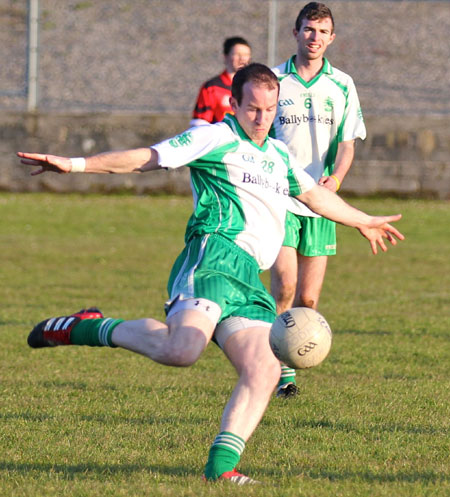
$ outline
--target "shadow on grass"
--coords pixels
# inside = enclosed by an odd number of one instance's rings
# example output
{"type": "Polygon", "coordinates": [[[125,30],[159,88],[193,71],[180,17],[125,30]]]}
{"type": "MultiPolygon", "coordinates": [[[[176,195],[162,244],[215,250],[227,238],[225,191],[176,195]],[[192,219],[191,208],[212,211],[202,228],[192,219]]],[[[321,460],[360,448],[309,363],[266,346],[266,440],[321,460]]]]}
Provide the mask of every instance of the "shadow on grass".
{"type": "MultiPolygon", "coordinates": [[[[439,435],[448,436],[448,430],[444,427],[436,427],[429,425],[418,425],[395,423],[388,423],[372,424],[367,426],[354,424],[347,422],[338,422],[325,419],[313,420],[301,419],[303,420],[292,420],[292,427],[296,429],[307,429],[330,430],[339,432],[363,434],[366,433],[403,433],[423,435],[439,435]]],[[[279,426],[279,421],[265,418],[261,422],[261,426],[279,426]]]]}
{"type": "MultiPolygon", "coordinates": [[[[0,461],[0,471],[16,472],[28,476],[33,473],[55,474],[67,480],[73,480],[80,476],[94,476],[103,477],[107,475],[131,475],[135,473],[144,471],[171,476],[198,476],[198,471],[186,466],[170,466],[137,464],[120,464],[106,465],[91,463],[71,465],[44,463],[16,463],[5,461],[0,461]]],[[[368,471],[335,471],[321,470],[304,472],[300,468],[299,471],[290,471],[288,477],[309,478],[315,480],[340,481],[348,480],[355,481],[362,481],[370,483],[390,483],[401,482],[414,483],[418,482],[425,483],[440,483],[450,481],[450,476],[441,472],[425,471],[401,471],[397,473],[375,473],[368,471]]],[[[264,474],[269,479],[273,478],[274,482],[279,480],[279,471],[275,469],[273,471],[261,470],[258,474],[264,474]]]]}
{"type": "Polygon", "coordinates": [[[446,428],[442,427],[435,427],[428,425],[418,426],[398,423],[392,424],[379,424],[367,426],[358,426],[350,423],[329,421],[330,420],[300,420],[294,423],[295,428],[308,428],[327,429],[349,433],[351,432],[362,433],[370,432],[371,433],[393,433],[400,432],[412,434],[435,435],[444,435],[448,434],[446,428]]]}
{"type": "MultiPolygon", "coordinates": [[[[334,471],[325,469],[321,470],[306,470],[299,468],[297,473],[294,468],[285,475],[289,478],[296,477],[300,479],[305,479],[335,481],[351,481],[371,483],[397,483],[395,482],[433,484],[446,482],[450,482],[450,475],[442,472],[426,471],[413,471],[385,472],[376,473],[368,470],[342,471],[334,471]]],[[[263,469],[260,474],[266,474],[267,478],[279,479],[279,474],[276,470],[268,471],[263,469]]]]}
{"type": "MultiPolygon", "coordinates": [[[[444,427],[436,427],[429,425],[418,425],[395,423],[372,424],[368,426],[354,424],[347,422],[338,422],[325,419],[313,420],[304,420],[292,420],[292,426],[296,429],[323,429],[349,433],[356,433],[360,434],[369,433],[403,433],[423,435],[439,435],[448,436],[448,430],[444,427]]],[[[79,415],[75,417],[80,421],[83,421],[105,425],[123,424],[136,425],[162,425],[169,424],[173,426],[200,424],[209,424],[211,420],[208,416],[202,417],[197,415],[182,416],[160,416],[146,415],[139,417],[132,417],[125,415],[105,414],[107,415],[96,414],[94,415],[79,415]]],[[[4,414],[0,413],[0,419],[7,421],[16,419],[34,422],[45,422],[58,418],[54,415],[43,412],[37,413],[32,413],[21,412],[17,413],[8,413],[4,414]]],[[[275,425],[279,426],[279,421],[266,418],[261,421],[261,425],[268,427],[275,425]]]]}
{"type": "Polygon", "coordinates": [[[4,461],[0,461],[0,471],[5,471],[16,472],[25,475],[29,475],[34,472],[55,474],[68,480],[74,479],[79,475],[105,476],[106,475],[130,475],[134,473],[145,471],[152,473],[156,473],[173,476],[195,476],[199,473],[191,467],[177,466],[170,466],[139,464],[108,464],[82,463],[73,465],[67,464],[37,463],[24,463],[4,461]]]}
{"type": "Polygon", "coordinates": [[[357,335],[365,335],[382,336],[393,335],[393,331],[385,331],[381,330],[373,331],[357,329],[339,329],[334,331],[336,332],[334,333],[344,335],[344,334],[357,335]]]}
{"type": "Polygon", "coordinates": [[[331,481],[335,480],[362,480],[370,483],[375,482],[381,483],[390,482],[411,482],[409,483],[419,482],[434,483],[446,481],[450,481],[450,476],[444,473],[429,471],[410,471],[401,471],[397,473],[375,473],[368,471],[353,472],[349,471],[338,472],[328,471],[325,470],[320,472],[310,472],[309,477],[316,479],[321,479],[325,478],[331,481]]]}
{"type": "MultiPolygon", "coordinates": [[[[165,416],[155,416],[149,415],[133,418],[127,415],[116,415],[112,414],[100,415],[77,415],[76,418],[79,421],[83,421],[105,425],[109,425],[113,426],[118,424],[137,425],[159,425],[184,426],[182,425],[191,426],[194,424],[203,425],[210,423],[211,419],[207,417],[193,416],[165,416]]],[[[0,419],[7,421],[16,419],[34,422],[47,422],[50,420],[58,419],[58,416],[46,413],[24,413],[14,413],[0,414],[0,419]]]]}

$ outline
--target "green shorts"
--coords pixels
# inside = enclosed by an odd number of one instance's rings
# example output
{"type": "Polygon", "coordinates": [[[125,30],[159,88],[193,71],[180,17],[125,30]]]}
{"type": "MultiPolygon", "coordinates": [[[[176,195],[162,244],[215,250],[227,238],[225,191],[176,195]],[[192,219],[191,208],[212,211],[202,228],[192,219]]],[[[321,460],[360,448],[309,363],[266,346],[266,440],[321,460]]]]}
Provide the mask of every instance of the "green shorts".
{"type": "Polygon", "coordinates": [[[336,255],[336,223],[325,218],[321,217],[316,217],[298,216],[288,211],[285,224],[285,237],[283,242],[283,246],[294,247],[301,255],[313,257],[316,256],[336,255]]]}
{"type": "Polygon", "coordinates": [[[186,246],[174,264],[168,283],[168,290],[170,299],[166,305],[166,312],[175,300],[179,299],[202,298],[210,300],[218,304],[222,311],[219,322],[231,316],[237,316],[272,323],[276,317],[276,309],[275,302],[259,278],[260,271],[256,262],[250,255],[234,243],[219,235],[211,234],[200,237],[194,237],[186,246]]]}

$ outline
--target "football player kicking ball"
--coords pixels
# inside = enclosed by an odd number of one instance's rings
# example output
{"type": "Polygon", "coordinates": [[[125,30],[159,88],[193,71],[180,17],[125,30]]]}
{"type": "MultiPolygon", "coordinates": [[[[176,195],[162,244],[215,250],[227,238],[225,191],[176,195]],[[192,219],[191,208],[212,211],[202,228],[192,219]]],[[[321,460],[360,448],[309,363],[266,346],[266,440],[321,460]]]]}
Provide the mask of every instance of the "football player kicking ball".
{"type": "Polygon", "coordinates": [[[28,337],[29,346],[37,348],[66,344],[119,347],[142,354],[161,364],[183,367],[195,363],[211,339],[220,346],[238,373],[238,381],[223,413],[219,432],[210,448],[204,474],[206,481],[225,479],[237,484],[252,484],[254,480],[237,472],[236,468],[246,444],[262,417],[280,376],[280,364],[271,351],[268,338],[270,327],[276,316],[275,302],[259,279],[259,273],[272,265],[283,241],[286,197],[291,194],[322,215],[359,230],[369,241],[375,254],[378,245],[386,251],[385,238],[394,244],[404,236],[388,223],[398,220],[401,216],[372,217],[350,206],[329,190],[316,185],[313,179],[299,168],[293,171],[293,160],[284,144],[267,136],[276,111],[279,88],[276,76],[264,65],[252,64],[238,71],[233,80],[231,103],[234,114],[220,123],[193,128],[177,136],[150,147],[74,159],[31,153],[17,153],[25,165],[38,166],[33,175],[51,171],[62,173],[142,173],[157,169],[186,165],[190,168],[195,208],[187,226],[184,249],[174,264],[169,280],[169,299],[166,304],[167,319],[165,323],[150,318],[131,321],[105,318],[93,308],[70,316],[47,319],[36,326],[28,337]]]}

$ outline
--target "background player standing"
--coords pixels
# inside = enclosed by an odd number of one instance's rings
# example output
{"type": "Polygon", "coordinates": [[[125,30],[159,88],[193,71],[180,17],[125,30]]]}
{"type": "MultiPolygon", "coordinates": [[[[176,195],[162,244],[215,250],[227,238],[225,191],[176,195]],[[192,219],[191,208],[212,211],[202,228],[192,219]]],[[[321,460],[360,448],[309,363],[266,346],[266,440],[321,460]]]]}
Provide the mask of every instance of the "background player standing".
{"type": "Polygon", "coordinates": [[[231,84],[236,71],[248,64],[251,58],[251,49],[250,45],[244,38],[238,37],[232,37],[225,40],[223,46],[223,50],[225,69],[221,74],[214,77],[203,84],[199,92],[193,113],[193,117],[190,124],[192,126],[210,123],[220,122],[226,114],[232,112],[229,100],[231,96],[231,84]]]}
{"type": "MultiPolygon", "coordinates": [[[[280,82],[280,94],[277,112],[271,135],[284,141],[301,166],[313,177],[318,184],[334,192],[338,191],[353,161],[355,138],[365,139],[366,133],[356,89],[350,76],[332,66],[324,56],[328,46],[335,40],[334,21],[330,9],[322,3],[312,2],[302,8],[296,20],[293,33],[297,43],[297,53],[284,63],[274,68],[280,82]]],[[[280,313],[292,307],[304,306],[317,309],[326,270],[328,256],[336,254],[336,230],[334,222],[318,216],[298,201],[292,200],[286,221],[286,236],[278,257],[271,271],[271,292],[277,302],[277,312],[280,313]]],[[[296,394],[295,373],[293,369],[283,367],[277,396],[288,397],[296,394]]]]}

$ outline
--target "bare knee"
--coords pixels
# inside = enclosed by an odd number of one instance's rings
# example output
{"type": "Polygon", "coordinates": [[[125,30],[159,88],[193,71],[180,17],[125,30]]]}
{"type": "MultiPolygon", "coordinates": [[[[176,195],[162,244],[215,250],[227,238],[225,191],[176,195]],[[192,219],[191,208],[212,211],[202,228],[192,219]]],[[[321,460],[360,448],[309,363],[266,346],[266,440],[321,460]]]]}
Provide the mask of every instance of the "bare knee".
{"type": "Polygon", "coordinates": [[[194,354],[190,352],[182,351],[171,351],[167,354],[167,358],[166,365],[177,367],[188,367],[193,365],[199,358],[199,354],[194,354]]]}
{"type": "Polygon", "coordinates": [[[275,360],[268,368],[268,380],[269,387],[270,387],[272,391],[278,383],[280,378],[281,371],[281,367],[279,362],[276,358],[275,360]]]}
{"type": "Polygon", "coordinates": [[[308,307],[313,309],[317,309],[327,266],[327,256],[319,256],[315,257],[299,256],[299,265],[300,269],[299,274],[299,281],[297,294],[295,300],[295,304],[298,306],[308,307]]]}
{"type": "Polygon", "coordinates": [[[179,336],[175,337],[169,337],[164,346],[163,357],[164,355],[164,361],[162,361],[165,365],[177,367],[188,367],[194,364],[200,357],[207,344],[205,337],[199,333],[189,335],[191,339],[188,341],[183,339],[179,336]]]}
{"type": "Polygon", "coordinates": [[[199,358],[206,347],[213,332],[214,326],[212,322],[205,316],[197,311],[187,310],[179,312],[168,318],[167,322],[169,327],[167,340],[164,345],[165,364],[177,367],[187,367],[193,365],[199,358]]]}
{"type": "Polygon", "coordinates": [[[318,298],[308,294],[303,294],[298,296],[299,297],[295,299],[294,305],[300,307],[306,307],[311,308],[316,310],[318,306],[318,298]]]}
{"type": "Polygon", "coordinates": [[[166,352],[166,364],[170,366],[181,367],[188,367],[194,364],[200,357],[205,347],[204,343],[194,341],[189,344],[168,342],[166,352]]]}
{"type": "Polygon", "coordinates": [[[271,293],[277,304],[277,312],[280,313],[292,307],[296,292],[297,286],[297,274],[298,270],[297,251],[292,247],[282,247],[278,256],[274,264],[271,269],[271,293]]]}
{"type": "Polygon", "coordinates": [[[294,301],[296,290],[296,282],[291,278],[280,278],[276,287],[272,287],[272,293],[277,305],[277,312],[280,313],[292,307],[294,301]]]}
{"type": "Polygon", "coordinates": [[[278,383],[280,377],[281,369],[279,361],[274,356],[273,360],[265,361],[263,366],[259,367],[255,367],[255,365],[241,372],[241,376],[245,376],[248,385],[259,390],[266,390],[272,392],[278,383]]]}

